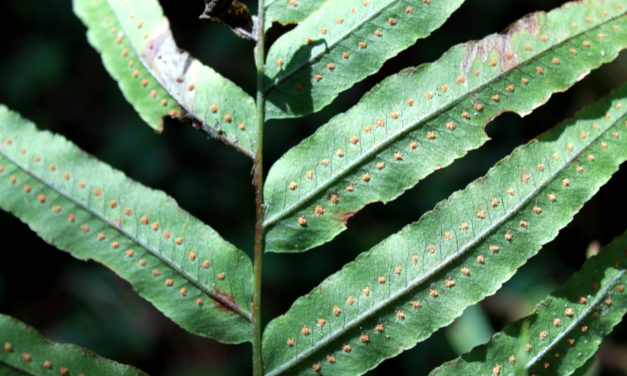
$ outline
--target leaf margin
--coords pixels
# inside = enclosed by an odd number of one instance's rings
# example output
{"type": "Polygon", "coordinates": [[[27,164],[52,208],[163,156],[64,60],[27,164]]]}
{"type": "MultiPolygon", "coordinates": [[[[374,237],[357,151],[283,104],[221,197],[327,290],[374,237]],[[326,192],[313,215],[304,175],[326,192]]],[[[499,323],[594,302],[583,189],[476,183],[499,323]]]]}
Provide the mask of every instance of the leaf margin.
{"type": "Polygon", "coordinates": [[[33,328],[14,318],[0,313],[0,330],[0,342],[4,345],[0,352],[0,370],[4,365],[28,374],[36,375],[40,372],[48,372],[60,364],[59,371],[61,375],[73,374],[77,367],[65,363],[82,361],[88,364],[84,368],[90,368],[90,374],[109,375],[130,375],[139,376],[147,374],[132,366],[126,365],[101,357],[93,352],[72,344],[61,344],[52,342],[44,337],[33,328]],[[25,351],[21,345],[25,342],[36,343],[31,349],[25,351]],[[12,355],[19,358],[11,363],[5,359],[12,355]],[[71,359],[61,361],[53,356],[64,356],[71,359]],[[30,370],[24,369],[26,365],[30,370]],[[40,356],[41,352],[46,354],[40,356]],[[10,333],[14,336],[9,337],[10,333]]]}
{"type": "Polygon", "coordinates": [[[177,47],[168,22],[157,0],[145,0],[138,5],[127,1],[114,4],[109,0],[72,0],[73,11],[87,28],[88,41],[98,52],[107,71],[116,82],[126,100],[149,126],[159,133],[163,132],[163,118],[167,116],[189,123],[209,136],[229,145],[250,158],[253,157],[255,129],[257,125],[254,100],[243,89],[177,47]],[[209,102],[209,97],[216,92],[227,92],[228,94],[218,95],[209,102]]]}
{"type": "MultiPolygon", "coordinates": [[[[385,260],[385,271],[372,271],[376,268],[380,269],[384,267],[376,267],[374,263],[376,258],[388,257],[383,252],[393,256],[392,250],[402,250],[403,255],[407,247],[407,240],[403,240],[403,236],[426,223],[433,222],[432,218],[447,208],[453,207],[453,203],[460,200],[472,189],[481,190],[489,177],[495,178],[495,171],[506,171],[506,174],[510,174],[507,163],[513,163],[522,151],[533,148],[540,149],[545,145],[539,142],[538,138],[551,140],[554,134],[562,130],[568,134],[568,138],[572,143],[579,138],[578,133],[582,126],[577,119],[585,117],[591,113],[595,114],[594,119],[600,122],[604,119],[608,121],[607,115],[616,116],[616,111],[621,111],[620,119],[615,121],[592,140],[589,138],[586,142],[586,146],[577,151],[575,156],[570,157],[561,171],[550,174],[555,178],[561,178],[560,173],[571,167],[574,171],[577,160],[575,158],[593,146],[604,150],[600,138],[605,137],[603,142],[611,140],[609,131],[627,118],[627,113],[623,107],[617,105],[615,112],[613,102],[611,109],[608,104],[610,97],[596,103],[579,113],[575,119],[567,120],[525,145],[518,148],[510,155],[499,162],[483,177],[476,180],[468,185],[465,189],[455,192],[447,199],[437,204],[435,208],[421,217],[418,221],[405,227],[397,233],[385,239],[368,251],[362,253],[353,261],[345,266],[339,271],[328,277],[308,294],[297,299],[286,313],[274,319],[269,323],[264,332],[264,343],[266,347],[272,347],[264,353],[265,363],[274,367],[266,375],[271,376],[280,375],[289,370],[295,371],[291,368],[296,366],[301,373],[315,375],[311,367],[307,370],[303,362],[310,357],[314,357],[309,363],[319,366],[323,365],[325,374],[332,375],[338,372],[342,374],[360,374],[373,368],[385,359],[396,355],[405,349],[413,347],[418,342],[426,339],[438,329],[451,323],[455,317],[460,315],[465,307],[460,304],[474,304],[486,296],[495,293],[503,282],[513,276],[517,268],[538,252],[541,246],[556,237],[559,229],[571,221],[575,213],[584,205],[578,201],[573,202],[572,195],[576,192],[581,195],[584,202],[588,200],[600,187],[619,168],[613,164],[627,159],[627,148],[621,151],[619,143],[618,150],[623,152],[619,155],[604,156],[604,163],[608,165],[601,165],[602,177],[589,187],[577,187],[581,192],[574,190],[574,185],[569,179],[553,182],[553,185],[569,189],[572,194],[561,194],[559,200],[565,201],[571,211],[562,214],[562,218],[551,218],[555,227],[548,235],[548,228],[543,227],[537,236],[541,236],[539,243],[531,247],[528,238],[523,250],[519,253],[507,254],[511,257],[519,257],[514,266],[511,262],[506,264],[497,258],[493,259],[503,277],[498,280],[494,277],[495,273],[491,273],[492,278],[489,286],[483,283],[478,286],[486,291],[475,292],[466,289],[461,295],[453,288],[456,280],[466,283],[475,283],[472,278],[467,277],[474,274],[471,268],[464,271],[465,266],[463,258],[468,257],[474,261],[475,254],[479,254],[474,265],[483,268],[492,263],[488,260],[501,254],[499,248],[484,250],[491,243],[504,247],[512,244],[511,239],[517,241],[519,233],[530,233],[532,225],[538,227],[532,222],[518,223],[513,212],[496,225],[502,226],[512,222],[507,231],[499,226],[498,237],[505,240],[490,240],[488,235],[481,233],[475,237],[474,232],[474,226],[472,220],[468,231],[473,231],[473,250],[467,245],[470,255],[447,255],[437,268],[428,272],[425,276],[414,279],[412,283],[416,286],[423,285],[423,289],[414,295],[407,287],[407,277],[405,277],[405,291],[398,292],[390,304],[381,304],[375,307],[374,314],[370,314],[366,317],[352,319],[347,328],[347,319],[343,317],[344,323],[339,326],[338,334],[323,336],[327,329],[323,329],[325,325],[332,325],[335,316],[343,315],[347,312],[352,312],[353,301],[346,302],[347,288],[359,285],[367,287],[362,292],[354,291],[354,304],[358,306],[363,300],[376,293],[374,289],[381,285],[384,289],[386,283],[392,284],[395,279],[393,272],[389,270],[395,264],[404,266],[401,271],[404,275],[409,269],[407,265],[407,258],[411,252],[408,249],[404,264],[401,256],[397,256],[395,260],[385,260]],[[382,284],[380,279],[378,284],[375,277],[371,282],[358,282],[355,276],[348,276],[344,279],[341,277],[347,275],[349,269],[355,272],[361,270],[364,274],[387,277],[382,284]],[[437,313],[428,307],[435,306],[440,307],[447,298],[455,303],[448,304],[453,313],[451,317],[442,318],[443,314],[439,309],[437,313]],[[393,333],[398,334],[398,327],[402,326],[402,331],[400,335],[389,337],[387,327],[382,334],[372,329],[377,322],[392,326],[393,333]],[[298,345],[298,341],[305,342],[305,350],[301,352],[298,347],[294,348],[297,353],[289,349],[294,345],[286,347],[284,340],[291,337],[298,345]],[[375,353],[374,348],[368,349],[379,334],[391,341],[389,345],[383,345],[383,339],[379,340],[378,345],[382,346],[375,353]],[[355,367],[360,366],[359,370],[343,368],[338,368],[341,361],[349,362],[353,359],[357,359],[357,363],[350,363],[355,367]],[[300,321],[307,329],[307,333],[297,334],[295,321],[300,321]],[[423,321],[419,323],[408,321],[416,312],[421,313],[423,321]],[[320,328],[316,327],[316,320],[315,316],[327,319],[320,328]],[[323,364],[323,352],[336,356],[323,364]],[[317,332],[323,333],[322,338],[316,339],[314,344],[314,337],[309,338],[309,333],[313,336],[317,332]],[[342,352],[341,347],[342,343],[352,345],[349,349],[342,352]],[[450,266],[462,269],[456,272],[444,270],[450,266]],[[401,317],[394,318],[395,313],[401,312],[405,309],[408,314],[403,313],[401,317]],[[295,309],[306,318],[293,317],[295,309]],[[291,351],[291,361],[284,360],[287,351],[291,351]],[[412,296],[420,296],[415,298],[416,306],[409,302],[412,296]],[[423,334],[418,334],[420,325],[425,326],[423,334]],[[334,296],[334,303],[326,299],[330,294],[334,296]],[[368,333],[364,340],[358,333],[368,333]],[[381,318],[377,320],[373,315],[380,313],[381,318]],[[403,301],[403,305],[393,303],[397,301],[403,301]],[[311,351],[306,347],[311,341],[311,351]],[[438,299],[433,305],[430,299],[438,299]],[[373,360],[374,355],[382,357],[373,360]],[[427,279],[437,279],[428,283],[427,279]],[[429,302],[427,306],[419,303],[429,302]],[[417,336],[416,341],[410,334],[417,336]],[[324,346],[332,347],[328,351],[324,346]],[[430,309],[434,312],[424,312],[430,309]],[[574,125],[568,129],[567,125],[574,125]],[[442,290],[448,293],[443,295],[442,290]],[[383,355],[384,350],[389,352],[383,355]],[[448,281],[453,281],[450,286],[448,281]],[[292,317],[287,316],[292,312],[292,317]],[[616,157],[616,161],[610,159],[616,157]],[[343,297],[337,297],[338,293],[343,297]],[[474,303],[468,303],[471,299],[474,303]],[[609,109],[606,114],[605,108],[609,109]],[[560,226],[556,225],[559,220],[560,226]],[[444,281],[449,275],[451,277],[444,281]],[[335,302],[335,307],[331,308],[335,302]],[[408,308],[403,308],[407,304],[408,308]],[[461,272],[462,276],[457,275],[461,272]],[[449,298],[452,293],[453,297],[449,298]],[[283,360],[279,360],[281,356],[283,360]]],[[[531,208],[533,196],[525,197],[525,201],[515,210],[523,210],[531,212],[529,216],[542,214],[542,207],[535,205],[531,208]]],[[[627,83],[611,94],[611,100],[618,101],[627,98],[627,83]]],[[[439,244],[437,239],[433,238],[428,243],[426,235],[421,264],[425,259],[428,244],[439,244]]],[[[490,212],[494,207],[487,198],[488,202],[479,206],[485,208],[484,214],[490,219],[490,212]]],[[[549,181],[534,190],[533,195],[544,194],[549,181]]],[[[617,134],[612,133],[613,142],[625,143],[624,136],[619,138],[617,134]]],[[[475,216],[476,202],[472,202],[474,209],[466,213],[471,219],[475,216]]],[[[533,175],[527,176],[529,184],[536,185],[533,175]]],[[[575,172],[567,172],[571,175],[580,174],[578,164],[575,172]]],[[[551,167],[543,166],[542,171],[550,172],[551,167]]],[[[504,207],[505,203],[502,198],[497,206],[504,207]]],[[[531,170],[525,170],[523,167],[519,167],[523,172],[523,176],[531,170]]],[[[444,236],[445,233],[433,234],[433,237],[444,236]]],[[[546,199],[554,204],[553,200],[548,194],[546,199]]],[[[516,184],[516,192],[520,189],[520,184],[516,184]]],[[[594,158],[586,163],[595,163],[594,158]]],[[[455,243],[459,234],[455,232],[455,243]]],[[[420,249],[423,241],[418,241],[420,249]]],[[[492,227],[485,230],[493,232],[492,227]]],[[[330,327],[327,332],[331,333],[332,329],[330,327]]],[[[547,158],[547,166],[551,158],[547,158]]],[[[460,214],[456,209],[454,214],[460,214]]],[[[445,230],[440,226],[440,232],[445,230]]],[[[601,161],[598,156],[596,162],[601,161]]],[[[560,205],[561,201],[554,201],[560,205]]],[[[476,214],[479,217],[479,208],[476,214]]],[[[374,303],[374,297],[372,301],[371,307],[374,303]]],[[[398,280],[397,284],[403,282],[398,280]]],[[[559,141],[564,141],[561,137],[559,141]]]]}
{"type": "Polygon", "coordinates": [[[349,0],[355,2],[348,12],[350,5],[344,2],[325,1],[293,29],[281,36],[270,48],[267,55],[265,92],[267,97],[266,106],[266,119],[282,119],[300,117],[319,111],[328,105],[343,92],[367,77],[378,72],[385,62],[416,43],[419,39],[423,39],[442,26],[446,21],[462,4],[466,0],[448,0],[444,2],[417,2],[411,5],[403,0],[389,0],[381,6],[370,1],[349,0]],[[341,82],[334,80],[328,85],[323,76],[330,73],[338,75],[346,60],[355,60],[358,53],[366,54],[370,60],[368,64],[347,63],[347,69],[340,76],[344,81],[350,76],[349,81],[341,82]],[[385,46],[374,53],[371,46],[384,35],[381,30],[386,31],[385,35],[392,35],[385,46]],[[356,18],[358,23],[350,26],[350,31],[335,30],[346,27],[350,22],[350,18],[356,18]],[[355,46],[346,47],[346,41],[358,37],[354,42],[355,46]],[[298,82],[293,87],[290,83],[288,88],[281,86],[282,82],[298,82]],[[337,35],[337,39],[331,39],[331,35],[337,35]],[[304,97],[304,102],[300,101],[298,97],[304,97]],[[409,23],[403,23],[403,16],[409,23]],[[317,85],[323,86],[323,89],[317,89],[317,85]],[[358,35],[363,29],[367,31],[358,35]],[[312,54],[305,59],[307,53],[312,54]],[[341,48],[335,53],[336,47],[341,48]],[[293,64],[299,65],[294,69],[293,64]]]}
{"type": "Polygon", "coordinates": [[[92,259],[104,265],[129,282],[137,292],[173,321],[190,332],[226,343],[242,343],[250,340],[250,330],[253,276],[252,263],[245,253],[226,241],[215,231],[180,208],[174,200],[161,191],[150,189],[130,179],[123,173],[87,154],[62,136],[40,130],[32,123],[0,104],[0,131],[6,139],[0,146],[0,177],[9,188],[0,186],[0,190],[8,190],[9,194],[0,196],[0,207],[16,216],[45,241],[81,260],[92,259]],[[206,297],[215,304],[203,302],[206,297]],[[44,205],[33,210],[32,205],[44,205]],[[27,184],[20,190],[25,179],[27,184]],[[33,159],[31,149],[36,151],[33,159]]]}
{"type": "MultiPolygon", "coordinates": [[[[448,372],[470,372],[470,368],[464,368],[465,359],[480,354],[495,361],[493,354],[486,354],[485,352],[496,351],[501,344],[510,346],[512,351],[516,350],[513,342],[519,342],[517,337],[511,337],[527,322],[533,322],[531,325],[540,339],[527,342],[531,350],[526,350],[521,342],[518,352],[525,354],[536,347],[528,343],[541,344],[544,339],[541,329],[547,329],[543,334],[550,339],[542,353],[535,356],[524,365],[526,369],[543,358],[542,354],[547,355],[550,371],[543,371],[544,365],[537,364],[538,368],[537,373],[546,373],[571,374],[585,364],[596,352],[586,352],[582,358],[580,354],[598,346],[602,338],[610,332],[612,328],[621,321],[621,315],[608,318],[604,315],[605,326],[598,325],[599,306],[607,312],[611,309],[602,306],[613,307],[619,306],[618,310],[622,310],[622,317],[627,311],[627,299],[623,296],[621,302],[602,300],[610,297],[610,292],[614,292],[613,296],[621,296],[614,291],[615,287],[620,294],[622,292],[619,283],[624,282],[627,272],[624,262],[619,262],[623,250],[627,245],[627,232],[624,232],[601,249],[599,254],[588,259],[583,265],[565,284],[538,303],[531,314],[510,324],[494,335],[488,343],[476,347],[467,353],[438,367],[431,372],[430,376],[453,374],[448,372]],[[559,351],[556,347],[564,348],[557,342],[569,336],[565,343],[569,346],[577,346],[566,351],[579,351],[579,355],[570,358],[579,363],[572,365],[569,369],[555,368],[554,362],[562,364],[569,355],[559,351]],[[590,346],[579,346],[581,337],[590,335],[595,330],[602,331],[594,336],[595,342],[590,346]],[[562,302],[566,308],[563,315],[547,312],[558,307],[562,311],[562,302]],[[588,293],[584,295],[570,289],[585,286],[588,293]],[[555,338],[551,330],[565,327],[555,338]],[[599,289],[595,290],[592,280],[600,279],[599,289]],[[586,329],[577,334],[571,332],[583,327],[587,321],[586,329]],[[538,322],[541,315],[548,320],[541,326],[538,322]],[[550,357],[553,351],[557,351],[559,357],[550,357]],[[583,304],[587,306],[583,311],[577,308],[583,304]],[[608,281],[607,272],[613,275],[608,281]],[[602,278],[591,277],[592,273],[602,278]],[[579,295],[579,300],[567,298],[574,298],[579,295]]],[[[497,369],[507,375],[507,368],[513,362],[504,358],[500,363],[495,363],[495,368],[486,371],[497,369]]],[[[491,363],[482,362],[485,366],[492,367],[491,363]]]]}
{"type": "MultiPolygon", "coordinates": [[[[422,92],[415,96],[395,90],[408,78],[434,86],[429,77],[421,78],[430,72],[441,76],[444,62],[456,66],[467,49],[473,53],[501,40],[502,34],[492,34],[481,41],[462,44],[453,47],[434,63],[406,69],[385,79],[363,96],[359,103],[345,113],[337,115],[310,136],[289,150],[270,167],[264,192],[269,208],[264,224],[268,232],[267,252],[289,253],[306,251],[329,241],[346,229],[348,219],[368,205],[375,202],[387,203],[397,198],[433,172],[448,165],[489,140],[484,130],[485,125],[503,112],[513,112],[523,116],[547,102],[554,93],[563,91],[588,74],[591,69],[614,59],[627,44],[623,40],[622,45],[599,48],[598,62],[587,65],[579,63],[568,68],[571,80],[562,84],[554,77],[540,88],[543,92],[526,107],[518,103],[506,102],[507,98],[502,94],[497,103],[498,111],[486,104],[482,110],[468,116],[470,120],[457,119],[462,110],[454,114],[459,101],[446,102],[443,110],[413,121],[414,125],[388,130],[394,120],[379,111],[365,116],[360,114],[368,104],[378,109],[388,96],[403,103],[408,95],[416,99],[416,105],[435,108],[432,103],[441,95],[440,89],[432,91],[433,100],[421,100],[422,92]],[[379,142],[362,146],[363,141],[375,137],[379,127],[374,127],[376,117],[386,125],[379,131],[386,136],[379,142]],[[370,133],[361,133],[362,124],[371,124],[373,129],[370,133]],[[353,133],[358,142],[353,145],[348,140],[353,133]],[[353,124],[359,124],[356,129],[346,130],[353,124]],[[296,225],[304,217],[306,225],[296,225]],[[453,130],[448,129],[448,123],[453,123],[453,130]],[[438,125],[430,125],[435,117],[438,125]],[[381,169],[377,168],[379,162],[384,162],[381,169]],[[387,139],[389,131],[395,135],[387,139]],[[400,160],[396,158],[396,152],[400,152],[400,160]]],[[[601,11],[602,4],[595,0],[569,2],[547,13],[536,12],[524,17],[508,28],[505,32],[515,32],[526,27],[537,29],[539,16],[553,23],[566,11],[582,19],[601,11]]],[[[585,33],[597,34],[597,27],[621,24],[617,35],[624,35],[627,28],[627,13],[617,8],[613,20],[593,19],[585,33]]],[[[474,103],[492,102],[490,98],[475,98],[486,84],[465,92],[459,97],[468,102],[465,106],[470,113],[474,103]]],[[[551,66],[550,50],[543,50],[528,61],[523,61],[519,66],[529,63],[528,70],[533,70],[534,62],[543,55],[551,66]]],[[[531,79],[532,74],[524,75],[516,68],[506,71],[494,80],[499,81],[511,74],[531,79]]],[[[467,86],[473,77],[471,63],[464,63],[468,66],[463,86],[467,86]]],[[[539,46],[544,42],[544,34],[537,30],[533,37],[539,46]]],[[[516,41],[521,51],[528,53],[522,47],[526,41],[519,37],[516,41]]],[[[578,31],[569,41],[587,38],[578,31]]],[[[515,90],[516,95],[535,81],[528,82],[515,90]]],[[[610,33],[603,31],[603,42],[612,37],[610,33]]],[[[451,82],[447,89],[450,94],[456,85],[451,82]]],[[[580,50],[577,58],[581,59],[585,52],[580,50]]],[[[579,30],[589,23],[583,20],[579,30]]],[[[570,20],[560,25],[568,28],[570,20]]],[[[399,120],[405,115],[401,109],[399,120]]],[[[483,63],[488,66],[488,56],[483,63]]]]}

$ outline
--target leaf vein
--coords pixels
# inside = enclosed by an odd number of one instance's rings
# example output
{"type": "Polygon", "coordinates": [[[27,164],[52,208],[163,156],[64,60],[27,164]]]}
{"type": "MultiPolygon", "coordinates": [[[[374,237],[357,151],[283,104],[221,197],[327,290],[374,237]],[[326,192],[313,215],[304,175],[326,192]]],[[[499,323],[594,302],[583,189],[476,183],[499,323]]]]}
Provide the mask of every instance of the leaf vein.
{"type": "MultiPolygon", "coordinates": [[[[300,208],[317,197],[322,193],[337,183],[344,176],[353,172],[353,170],[384,150],[407,133],[411,132],[416,127],[437,117],[461,104],[462,101],[470,95],[477,93],[490,85],[500,81],[508,76],[511,72],[519,67],[528,65],[546,55],[553,48],[557,48],[563,45],[569,41],[603,26],[625,15],[624,13],[572,36],[571,36],[521,63],[516,67],[483,83],[476,88],[461,95],[445,104],[435,111],[420,118],[415,121],[408,126],[397,130],[381,142],[375,144],[359,157],[349,162],[335,174],[322,184],[313,189],[306,194],[301,201],[298,201],[285,208],[285,200],[282,210],[264,220],[263,226],[267,228],[297,211],[300,208]]],[[[332,159],[329,165],[332,166],[332,159]]]]}
{"type": "Polygon", "coordinates": [[[372,317],[380,310],[388,307],[390,303],[401,298],[412,291],[415,288],[428,280],[434,275],[443,270],[451,263],[456,260],[473,247],[486,238],[512,217],[519,212],[520,209],[527,204],[560,173],[566,169],[575,160],[601,137],[627,116],[623,115],[596,136],[590,139],[587,145],[583,147],[569,159],[564,161],[562,167],[557,170],[546,178],[542,185],[535,187],[504,215],[493,223],[489,224],[486,228],[477,235],[472,234],[474,238],[469,240],[459,251],[453,253],[442,262],[434,267],[426,274],[420,276],[412,281],[407,288],[401,289],[396,293],[387,301],[383,301],[371,307],[348,322],[348,326],[342,331],[329,335],[326,339],[322,340],[317,348],[313,348],[306,352],[300,354],[291,361],[283,364],[279,367],[267,373],[267,376],[272,376],[280,374],[298,364],[323,346],[332,342],[350,330],[356,328],[362,322],[372,317]]]}
{"type": "Polygon", "coordinates": [[[88,203],[84,204],[78,200],[64,192],[53,184],[38,176],[28,168],[20,164],[1,149],[0,150],[0,155],[6,159],[29,176],[55,192],[86,212],[96,218],[103,224],[103,228],[109,227],[123,235],[147,250],[178,274],[215,301],[228,308],[250,321],[252,318],[251,313],[244,310],[236,304],[223,298],[205,286],[186,272],[172,261],[168,259],[161,253],[159,249],[155,249],[145,242],[141,241],[138,236],[134,236],[122,228],[117,226],[92,208],[89,202],[91,195],[88,195],[88,203]]]}

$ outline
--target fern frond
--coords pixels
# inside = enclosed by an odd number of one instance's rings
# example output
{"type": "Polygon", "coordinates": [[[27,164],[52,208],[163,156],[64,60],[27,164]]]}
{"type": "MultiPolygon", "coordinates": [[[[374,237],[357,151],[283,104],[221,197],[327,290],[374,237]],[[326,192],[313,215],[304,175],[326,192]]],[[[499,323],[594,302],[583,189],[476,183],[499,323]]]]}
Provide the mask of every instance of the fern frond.
{"type": "Polygon", "coordinates": [[[439,204],[419,220],[384,240],[314,288],[309,294],[298,299],[287,312],[270,322],[264,334],[264,356],[267,375],[315,375],[318,368],[326,375],[356,375],[364,373],[384,360],[412,347],[461,315],[465,308],[492,294],[544,245],[556,237],[559,230],[568,224],[583,205],[612,175],[627,158],[627,84],[610,97],[597,103],[570,120],[543,134],[498,163],[484,176],[439,204]]]}
{"type": "Polygon", "coordinates": [[[18,217],[47,242],[83,260],[93,259],[105,265],[130,282],[136,291],[179,325],[193,333],[228,343],[249,341],[253,282],[252,262],[244,253],[223,239],[212,229],[181,209],[173,199],[161,192],[147,188],[85,153],[61,136],[37,130],[35,126],[4,106],[0,107],[0,207],[18,217]]]}
{"type": "Polygon", "coordinates": [[[625,291],[627,267],[625,252],[627,245],[627,233],[625,233],[600,250],[600,254],[586,261],[581,270],[574,274],[564,286],[550,295],[540,303],[532,314],[508,326],[493,336],[489,344],[478,347],[457,359],[446,363],[431,372],[432,376],[481,374],[506,375],[513,374],[521,370],[537,375],[570,375],[585,364],[587,360],[593,356],[601,342],[621,320],[627,311],[627,297],[625,291]]]}
{"type": "Polygon", "coordinates": [[[239,87],[177,47],[167,20],[157,0],[128,1],[110,0],[73,0],[74,11],[88,28],[87,35],[90,43],[101,55],[106,69],[118,83],[123,94],[146,123],[157,131],[163,130],[162,117],[169,116],[194,122],[205,132],[249,156],[253,154],[257,124],[254,100],[239,87]]]}
{"type": "Polygon", "coordinates": [[[488,141],[483,127],[495,117],[507,110],[524,116],[546,102],[553,93],[564,91],[603,63],[612,61],[627,44],[627,17],[624,9],[609,1],[586,0],[569,3],[548,13],[533,13],[516,22],[503,34],[490,35],[482,40],[455,46],[434,63],[403,71],[384,80],[346,113],[336,116],[314,134],[287,152],[270,169],[265,187],[265,195],[268,207],[265,225],[267,229],[267,250],[273,252],[300,252],[327,242],[346,229],[347,220],[366,205],[380,201],[385,203],[395,199],[434,171],[445,166],[488,141]]]}

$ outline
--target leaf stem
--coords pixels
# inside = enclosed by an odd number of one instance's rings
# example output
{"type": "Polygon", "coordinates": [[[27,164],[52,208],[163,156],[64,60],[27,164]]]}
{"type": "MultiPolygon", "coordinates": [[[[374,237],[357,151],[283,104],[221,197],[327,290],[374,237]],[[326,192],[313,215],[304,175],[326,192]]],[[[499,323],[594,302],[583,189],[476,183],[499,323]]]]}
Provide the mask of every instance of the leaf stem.
{"type": "Polygon", "coordinates": [[[257,39],[255,50],[255,60],[257,71],[257,132],[253,160],[253,184],[255,188],[256,202],[256,215],[254,257],[254,288],[252,310],[252,334],[253,356],[253,376],[260,376],[264,375],[262,353],[261,295],[262,275],[262,265],[265,241],[265,229],[263,225],[265,211],[263,193],[263,131],[265,120],[265,96],[263,88],[265,79],[265,43],[264,20],[264,0],[258,0],[257,39]]]}

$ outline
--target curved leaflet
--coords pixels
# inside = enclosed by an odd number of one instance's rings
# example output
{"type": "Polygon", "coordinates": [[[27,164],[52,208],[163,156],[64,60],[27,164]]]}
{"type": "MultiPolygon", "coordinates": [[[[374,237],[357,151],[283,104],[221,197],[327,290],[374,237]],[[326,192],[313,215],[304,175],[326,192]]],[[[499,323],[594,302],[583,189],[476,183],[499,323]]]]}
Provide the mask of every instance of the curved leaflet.
{"type": "Polygon", "coordinates": [[[17,320],[8,316],[0,314],[0,370],[0,374],[7,375],[57,375],[66,376],[73,375],[108,376],[112,375],[121,376],[138,376],[146,374],[136,368],[118,363],[101,357],[89,351],[74,345],[53,343],[44,338],[32,328],[17,320]]]}
{"type": "Polygon", "coordinates": [[[602,101],[516,150],[491,169],[487,175],[452,195],[414,223],[389,237],[325,280],[307,295],[296,300],[288,312],[271,321],[264,334],[264,356],[267,375],[314,375],[317,368],[326,375],[359,375],[421,341],[460,315],[466,307],[493,293],[547,242],[551,241],[627,158],[627,84],[609,98],[602,101]]]}
{"type": "Polygon", "coordinates": [[[249,340],[252,291],[252,265],[249,258],[241,251],[221,238],[215,231],[181,209],[174,200],[162,192],[146,188],[86,154],[64,138],[36,129],[34,125],[0,105],[0,207],[16,216],[24,222],[44,240],[82,260],[92,259],[105,265],[130,282],[136,291],[179,325],[193,333],[228,343],[241,343],[249,340]]]}
{"type": "Polygon", "coordinates": [[[273,252],[297,252],[307,250],[330,240],[345,229],[349,218],[371,202],[390,202],[434,171],[448,165],[471,150],[479,147],[489,139],[484,131],[485,124],[503,112],[510,111],[523,116],[547,101],[553,93],[565,90],[603,63],[612,61],[627,44],[627,17],[620,2],[590,0],[570,3],[548,13],[534,13],[518,21],[502,34],[491,35],[480,41],[455,46],[434,63],[406,70],[384,80],[346,113],[337,116],[278,160],[269,171],[265,192],[268,208],[265,224],[267,228],[267,250],[273,252]]]}
{"type": "Polygon", "coordinates": [[[403,0],[344,0],[325,2],[294,29],[281,37],[272,45],[268,53],[266,68],[267,81],[265,89],[267,98],[266,112],[268,119],[302,116],[320,110],[336,98],[339,93],[349,88],[355,83],[378,71],[385,61],[414,44],[418,39],[427,37],[430,33],[440,27],[453,12],[462,4],[464,0],[440,0],[408,2],[403,0]]]}
{"type": "Polygon", "coordinates": [[[125,97],[148,124],[157,131],[163,130],[162,118],[167,115],[178,118],[191,120],[206,133],[234,147],[248,156],[253,154],[255,139],[256,116],[254,100],[240,88],[177,47],[167,20],[157,0],[73,0],[74,11],[88,28],[87,34],[90,44],[100,52],[106,69],[118,83],[125,97]]]}
{"type": "Polygon", "coordinates": [[[499,374],[504,375],[515,374],[518,369],[537,375],[570,375],[584,365],[588,359],[594,355],[604,337],[620,322],[627,310],[627,298],[625,290],[627,267],[624,251],[627,247],[627,232],[603,248],[598,255],[586,261],[581,270],[574,274],[562,288],[553,293],[537,306],[536,311],[529,316],[507,326],[500,332],[494,335],[489,344],[478,347],[457,359],[446,363],[432,371],[430,375],[436,376],[470,374],[499,374]]]}

